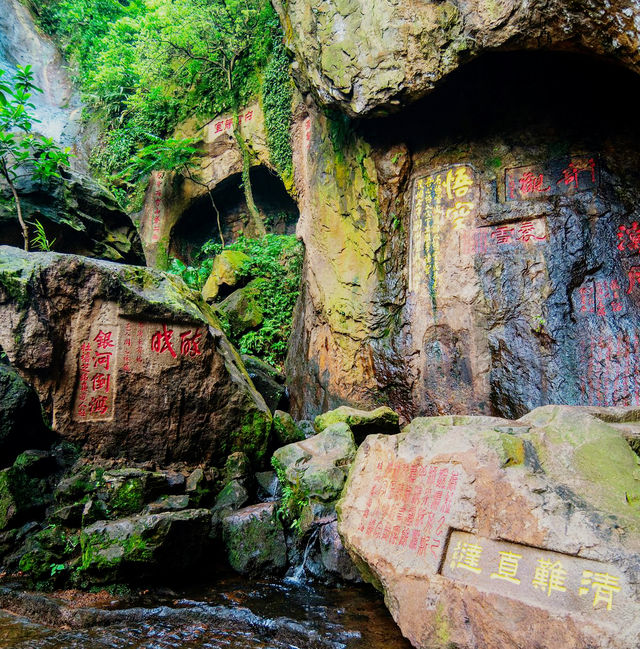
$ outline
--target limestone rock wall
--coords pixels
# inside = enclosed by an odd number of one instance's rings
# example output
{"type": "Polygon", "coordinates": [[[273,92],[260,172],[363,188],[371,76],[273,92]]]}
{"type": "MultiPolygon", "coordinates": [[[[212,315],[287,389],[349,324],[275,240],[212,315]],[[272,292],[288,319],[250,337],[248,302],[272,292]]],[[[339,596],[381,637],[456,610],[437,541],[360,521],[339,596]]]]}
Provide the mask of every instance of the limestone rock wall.
{"type": "Polygon", "coordinates": [[[311,88],[322,103],[334,107],[338,106],[354,116],[376,113],[386,114],[425,94],[457,67],[483,53],[502,48],[510,50],[552,48],[593,53],[615,59],[636,70],[640,59],[638,52],[640,11],[633,0],[616,0],[605,3],[594,0],[535,0],[528,2],[517,0],[438,0],[418,1],[376,0],[367,3],[356,0],[275,0],[274,5],[279,13],[289,45],[298,59],[301,83],[311,88]]]}
{"type": "Polygon", "coordinates": [[[342,403],[366,407],[388,403],[408,420],[419,414],[477,412],[517,418],[536,406],[552,403],[611,406],[640,404],[638,318],[640,306],[639,181],[637,173],[640,138],[631,108],[639,94],[636,74],[586,56],[539,52],[488,55],[455,72],[434,94],[393,117],[349,123],[351,131],[307,102],[296,135],[297,186],[302,187],[300,232],[307,249],[304,285],[289,361],[293,410],[305,417],[342,403]]]}

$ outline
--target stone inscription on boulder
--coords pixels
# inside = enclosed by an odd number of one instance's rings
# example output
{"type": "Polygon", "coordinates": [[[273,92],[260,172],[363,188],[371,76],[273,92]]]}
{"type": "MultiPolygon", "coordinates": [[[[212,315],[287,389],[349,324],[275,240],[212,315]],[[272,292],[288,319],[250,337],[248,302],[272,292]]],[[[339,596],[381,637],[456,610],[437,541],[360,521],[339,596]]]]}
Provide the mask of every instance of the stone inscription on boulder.
{"type": "MultiPolygon", "coordinates": [[[[409,271],[415,274],[415,269],[422,266],[421,261],[425,259],[424,268],[430,285],[435,287],[437,280],[437,262],[440,246],[441,230],[447,227],[454,230],[460,230],[472,226],[477,212],[480,195],[479,187],[473,167],[469,165],[452,165],[415,180],[412,208],[412,225],[410,245],[410,257],[413,262],[409,271]]],[[[414,278],[410,277],[410,286],[414,287],[414,278]]]]}
{"type": "Polygon", "coordinates": [[[637,427],[637,409],[589,409],[547,406],[516,421],[488,417],[448,416],[415,419],[398,435],[369,435],[359,448],[337,507],[339,533],[364,578],[384,592],[386,604],[406,637],[419,649],[560,649],[637,649],[640,645],[640,602],[638,598],[638,568],[640,555],[638,461],[617,422],[637,427]]]}
{"type": "Polygon", "coordinates": [[[205,327],[179,325],[175,324],[124,321],[122,325],[98,323],[92,325],[89,339],[81,343],[79,355],[79,386],[76,396],[73,416],[76,421],[109,421],[113,419],[116,409],[118,377],[119,372],[143,375],[150,370],[159,370],[179,363],[182,358],[197,358],[203,354],[203,343],[207,334],[205,327]]]}
{"type": "Polygon", "coordinates": [[[449,540],[446,558],[443,565],[442,574],[451,579],[473,585],[480,590],[532,603],[555,611],[562,610],[588,613],[594,611],[599,615],[624,606],[630,595],[625,579],[614,567],[597,562],[517,544],[483,538],[476,535],[453,530],[449,540]]]}
{"type": "Polygon", "coordinates": [[[521,200],[529,200],[557,195],[569,195],[585,191],[596,191],[599,181],[597,161],[596,156],[571,156],[567,158],[549,161],[544,165],[525,166],[505,170],[506,201],[521,200]]]}
{"type": "Polygon", "coordinates": [[[377,479],[370,489],[358,530],[367,539],[374,540],[393,554],[402,553],[416,557],[422,557],[436,568],[439,566],[445,545],[448,522],[457,494],[460,475],[460,466],[445,464],[424,464],[418,461],[410,464],[401,460],[377,463],[375,472],[377,479]]]}

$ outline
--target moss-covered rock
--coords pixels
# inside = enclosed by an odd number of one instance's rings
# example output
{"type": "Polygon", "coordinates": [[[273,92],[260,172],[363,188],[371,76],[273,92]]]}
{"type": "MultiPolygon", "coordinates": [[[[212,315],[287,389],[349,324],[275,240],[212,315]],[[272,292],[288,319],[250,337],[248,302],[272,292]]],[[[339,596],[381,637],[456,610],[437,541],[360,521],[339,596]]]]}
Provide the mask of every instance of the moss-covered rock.
{"type": "Polygon", "coordinates": [[[22,468],[10,467],[0,471],[0,530],[16,526],[26,521],[29,517],[38,515],[49,501],[50,496],[47,491],[45,482],[36,478],[31,478],[22,468]]]}
{"type": "Polygon", "coordinates": [[[243,268],[249,263],[251,258],[243,252],[234,250],[223,250],[220,254],[215,257],[213,263],[211,272],[202,290],[202,296],[207,301],[214,301],[223,287],[227,289],[235,287],[243,276],[243,268]]]}
{"type": "Polygon", "coordinates": [[[232,293],[223,301],[217,306],[225,315],[231,328],[238,337],[249,331],[256,328],[264,321],[264,315],[259,298],[261,286],[264,280],[258,278],[248,283],[245,287],[238,289],[232,293]]]}
{"type": "Polygon", "coordinates": [[[37,395],[33,389],[25,383],[15,369],[8,365],[0,362],[0,427],[0,468],[11,465],[17,454],[26,449],[45,448],[51,443],[52,436],[43,422],[42,413],[37,395]]]}
{"type": "Polygon", "coordinates": [[[311,438],[282,447],[274,453],[274,460],[283,467],[286,480],[292,485],[301,487],[303,492],[310,498],[325,502],[336,500],[342,491],[350,466],[356,454],[356,447],[353,435],[348,425],[344,423],[335,423],[328,427],[321,433],[311,438]]]}
{"type": "Polygon", "coordinates": [[[285,568],[287,555],[285,538],[282,526],[277,516],[275,503],[263,503],[239,510],[224,517],[222,521],[223,539],[229,563],[234,570],[247,575],[277,574],[285,568]]]}
{"type": "Polygon", "coordinates": [[[300,441],[305,438],[304,433],[297,427],[295,422],[289,413],[284,412],[280,410],[276,410],[273,415],[273,432],[275,440],[278,446],[282,446],[300,441]]]}
{"type": "Polygon", "coordinates": [[[146,576],[175,574],[198,565],[205,550],[210,528],[210,512],[204,508],[129,517],[111,522],[98,522],[82,530],[81,538],[82,556],[81,569],[89,579],[102,582],[135,580],[146,576]]]}
{"type": "Polygon", "coordinates": [[[321,432],[329,426],[339,422],[345,422],[351,429],[358,444],[369,434],[397,434],[399,430],[399,415],[387,406],[382,406],[372,411],[360,410],[346,406],[342,406],[317,416],[314,423],[317,431],[321,432]]]}

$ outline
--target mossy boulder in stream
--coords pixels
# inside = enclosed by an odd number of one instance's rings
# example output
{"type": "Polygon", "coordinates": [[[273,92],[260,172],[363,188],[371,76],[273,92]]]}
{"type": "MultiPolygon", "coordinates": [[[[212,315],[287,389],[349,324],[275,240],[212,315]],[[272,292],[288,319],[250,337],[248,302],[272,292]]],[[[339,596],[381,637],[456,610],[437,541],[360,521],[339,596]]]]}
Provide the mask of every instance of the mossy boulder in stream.
{"type": "Polygon", "coordinates": [[[81,537],[82,554],[81,571],[98,581],[134,580],[147,576],[180,575],[181,571],[196,567],[203,557],[210,526],[210,515],[207,509],[190,509],[179,511],[171,511],[155,514],[135,516],[110,522],[100,521],[82,530],[81,537]]]}
{"type": "Polygon", "coordinates": [[[307,497],[324,502],[331,502],[339,497],[343,487],[351,464],[355,456],[356,448],[352,432],[346,423],[336,423],[329,426],[321,433],[311,438],[290,444],[279,449],[274,454],[274,463],[282,468],[281,476],[288,482],[305,493],[307,497]]]}
{"type": "Polygon", "coordinates": [[[281,523],[278,518],[275,503],[261,503],[236,511],[224,517],[222,521],[222,535],[229,563],[234,570],[246,575],[277,574],[283,570],[287,562],[287,551],[284,533],[281,523]]]}

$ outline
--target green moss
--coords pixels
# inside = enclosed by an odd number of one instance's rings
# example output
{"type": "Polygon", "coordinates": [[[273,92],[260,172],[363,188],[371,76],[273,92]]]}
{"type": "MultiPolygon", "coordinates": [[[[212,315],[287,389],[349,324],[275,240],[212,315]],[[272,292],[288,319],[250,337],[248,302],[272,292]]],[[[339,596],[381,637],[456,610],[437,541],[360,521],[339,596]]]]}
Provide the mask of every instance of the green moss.
{"type": "Polygon", "coordinates": [[[109,504],[113,513],[118,516],[135,513],[140,511],[144,504],[144,488],[141,480],[136,478],[132,478],[124,481],[115,491],[109,500],[109,504]]]}

